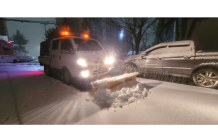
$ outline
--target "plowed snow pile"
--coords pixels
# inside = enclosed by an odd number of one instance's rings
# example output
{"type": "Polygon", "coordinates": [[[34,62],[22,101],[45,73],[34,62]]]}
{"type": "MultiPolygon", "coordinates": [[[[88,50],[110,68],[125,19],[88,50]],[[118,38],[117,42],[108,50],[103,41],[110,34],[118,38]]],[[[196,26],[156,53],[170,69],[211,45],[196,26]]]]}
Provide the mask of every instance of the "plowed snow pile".
{"type": "Polygon", "coordinates": [[[102,107],[114,107],[114,108],[118,107],[122,108],[125,105],[135,102],[140,99],[144,99],[147,95],[147,90],[145,86],[145,84],[138,82],[134,80],[134,81],[125,82],[125,83],[119,85],[112,89],[99,88],[89,100],[90,100],[102,107]]]}

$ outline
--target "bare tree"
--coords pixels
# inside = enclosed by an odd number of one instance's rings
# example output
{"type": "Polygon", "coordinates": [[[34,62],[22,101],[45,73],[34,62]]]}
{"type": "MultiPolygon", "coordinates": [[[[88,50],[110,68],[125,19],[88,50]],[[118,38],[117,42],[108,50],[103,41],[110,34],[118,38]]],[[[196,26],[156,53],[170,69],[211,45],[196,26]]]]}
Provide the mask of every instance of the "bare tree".
{"type": "MultiPolygon", "coordinates": [[[[130,46],[131,44],[132,50],[132,56],[133,54],[135,49],[134,48],[133,38],[131,34],[130,34],[126,36],[126,41],[130,46]]],[[[128,53],[128,52],[127,51],[127,53],[128,53]]]]}
{"type": "Polygon", "coordinates": [[[152,45],[155,45],[163,42],[167,42],[168,39],[173,38],[173,35],[172,36],[169,34],[173,34],[173,33],[174,23],[176,19],[174,18],[157,18],[157,21],[152,25],[153,35],[155,35],[155,39],[152,45]]]}
{"type": "Polygon", "coordinates": [[[147,49],[146,46],[147,41],[151,38],[149,38],[149,33],[145,33],[143,38],[142,39],[142,46],[140,47],[140,51],[142,51],[147,49]]]}
{"type": "Polygon", "coordinates": [[[145,33],[156,20],[157,19],[151,18],[116,18],[118,19],[114,19],[119,23],[120,23],[121,27],[122,25],[124,29],[131,34],[132,34],[135,44],[136,55],[137,54],[139,54],[139,50],[140,44],[142,38],[145,33]]]}

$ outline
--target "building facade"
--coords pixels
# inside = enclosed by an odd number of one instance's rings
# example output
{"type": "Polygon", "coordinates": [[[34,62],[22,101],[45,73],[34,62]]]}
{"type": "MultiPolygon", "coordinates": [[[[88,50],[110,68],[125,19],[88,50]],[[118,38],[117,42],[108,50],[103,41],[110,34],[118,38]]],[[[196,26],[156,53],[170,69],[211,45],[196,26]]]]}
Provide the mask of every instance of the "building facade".
{"type": "Polygon", "coordinates": [[[8,39],[6,25],[5,27],[5,22],[3,18],[0,18],[0,55],[13,55],[14,51],[13,53],[13,45],[8,43],[7,44],[8,39]]]}
{"type": "Polygon", "coordinates": [[[14,54],[13,49],[13,45],[11,44],[9,44],[5,41],[1,39],[0,40],[0,55],[13,55],[14,54]]]}
{"type": "Polygon", "coordinates": [[[218,30],[218,18],[202,18],[197,20],[193,19],[189,19],[187,22],[186,33],[186,39],[195,41],[196,46],[196,51],[200,50],[209,51],[218,51],[218,36],[217,38],[218,30]],[[189,38],[188,36],[189,32],[191,27],[193,27],[193,30],[189,38]]]}
{"type": "Polygon", "coordinates": [[[6,25],[5,27],[5,22],[2,17],[1,19],[0,17],[0,35],[2,36],[6,36],[7,34],[6,25]]]}

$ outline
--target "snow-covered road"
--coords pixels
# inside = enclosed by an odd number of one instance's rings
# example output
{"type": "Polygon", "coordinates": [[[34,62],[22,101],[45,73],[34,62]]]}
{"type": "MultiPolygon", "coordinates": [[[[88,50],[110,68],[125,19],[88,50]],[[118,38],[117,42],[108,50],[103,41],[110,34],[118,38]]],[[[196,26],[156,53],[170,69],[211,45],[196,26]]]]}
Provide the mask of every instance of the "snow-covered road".
{"type": "Polygon", "coordinates": [[[218,89],[209,89],[192,86],[147,79],[137,78],[137,81],[125,84],[123,89],[112,90],[114,91],[100,89],[93,95],[88,92],[81,92],[72,86],[69,86],[54,78],[45,76],[43,71],[43,67],[36,65],[21,66],[0,66],[0,124],[82,124],[218,124],[218,105],[217,101],[218,97],[218,89]]]}

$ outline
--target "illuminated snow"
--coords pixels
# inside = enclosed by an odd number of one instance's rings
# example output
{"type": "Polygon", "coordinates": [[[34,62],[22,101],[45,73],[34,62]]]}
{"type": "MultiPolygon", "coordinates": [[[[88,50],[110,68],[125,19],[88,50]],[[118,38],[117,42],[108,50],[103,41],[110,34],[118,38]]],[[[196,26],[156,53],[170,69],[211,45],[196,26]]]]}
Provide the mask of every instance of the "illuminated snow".
{"type": "Polygon", "coordinates": [[[147,95],[147,90],[144,84],[136,81],[135,80],[133,81],[129,81],[119,85],[112,89],[103,88],[99,88],[92,96],[93,96],[92,99],[88,99],[90,100],[96,104],[97,104],[102,107],[114,107],[114,108],[118,107],[122,108],[124,106],[135,102],[141,99],[144,99],[147,95]]]}

